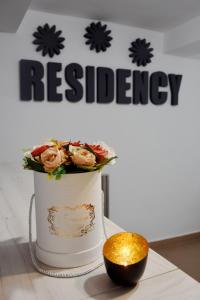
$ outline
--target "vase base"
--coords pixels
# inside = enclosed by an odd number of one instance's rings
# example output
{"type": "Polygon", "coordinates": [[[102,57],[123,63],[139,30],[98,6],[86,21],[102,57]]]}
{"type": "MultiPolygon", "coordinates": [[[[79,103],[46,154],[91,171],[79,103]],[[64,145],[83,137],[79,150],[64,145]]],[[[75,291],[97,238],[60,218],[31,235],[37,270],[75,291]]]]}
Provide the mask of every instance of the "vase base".
{"type": "Polygon", "coordinates": [[[96,246],[90,249],[88,249],[84,251],[73,253],[58,253],[50,252],[39,247],[38,243],[36,241],[36,256],[38,260],[45,264],[53,267],[62,268],[69,268],[80,267],[91,263],[97,260],[102,256],[102,252],[103,240],[101,240],[96,246]]]}

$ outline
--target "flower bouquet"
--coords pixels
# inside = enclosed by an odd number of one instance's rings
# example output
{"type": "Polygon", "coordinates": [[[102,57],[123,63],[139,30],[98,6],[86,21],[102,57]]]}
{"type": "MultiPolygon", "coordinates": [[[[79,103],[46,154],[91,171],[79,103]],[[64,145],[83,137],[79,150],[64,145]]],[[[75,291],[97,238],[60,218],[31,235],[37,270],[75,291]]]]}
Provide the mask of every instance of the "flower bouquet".
{"type": "Polygon", "coordinates": [[[60,179],[63,174],[77,173],[93,171],[100,170],[106,165],[110,163],[114,163],[116,156],[113,150],[104,143],[98,143],[94,144],[82,143],[79,141],[74,142],[68,141],[59,141],[52,138],[50,141],[42,145],[33,147],[24,153],[24,168],[32,170],[49,174],[49,177],[55,177],[55,179],[60,179]]]}
{"type": "Polygon", "coordinates": [[[95,261],[101,256],[103,237],[103,227],[102,220],[103,216],[102,201],[101,178],[101,170],[105,165],[115,162],[116,156],[114,152],[104,143],[98,143],[92,144],[68,141],[60,141],[52,139],[48,142],[28,150],[24,154],[24,168],[29,169],[34,171],[34,181],[36,216],[36,228],[37,232],[36,253],[37,258],[44,263],[51,266],[63,268],[82,266],[95,261]],[[48,177],[57,179],[48,181],[48,177]]]}

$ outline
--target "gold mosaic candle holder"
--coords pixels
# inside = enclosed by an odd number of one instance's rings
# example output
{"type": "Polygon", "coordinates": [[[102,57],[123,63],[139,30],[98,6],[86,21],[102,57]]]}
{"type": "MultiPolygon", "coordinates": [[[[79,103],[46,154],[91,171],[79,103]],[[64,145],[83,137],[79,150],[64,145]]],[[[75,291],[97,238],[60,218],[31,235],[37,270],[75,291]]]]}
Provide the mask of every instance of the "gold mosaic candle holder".
{"type": "Polygon", "coordinates": [[[103,249],[103,253],[105,265],[108,274],[112,281],[113,281],[117,284],[125,286],[135,286],[143,274],[145,269],[148,253],[149,248],[148,243],[145,238],[140,235],[136,233],[128,232],[121,232],[123,233],[118,233],[110,237],[105,243],[103,249]]]}

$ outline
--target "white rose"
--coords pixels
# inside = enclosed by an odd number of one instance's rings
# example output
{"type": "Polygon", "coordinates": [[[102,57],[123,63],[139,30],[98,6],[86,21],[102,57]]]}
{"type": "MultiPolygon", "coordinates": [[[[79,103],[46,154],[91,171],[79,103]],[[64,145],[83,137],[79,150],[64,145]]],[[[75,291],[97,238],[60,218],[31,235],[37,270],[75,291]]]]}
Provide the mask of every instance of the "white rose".
{"type": "Polygon", "coordinates": [[[31,156],[31,151],[26,151],[24,154],[24,156],[28,158],[33,159],[32,154],[31,156]]]}

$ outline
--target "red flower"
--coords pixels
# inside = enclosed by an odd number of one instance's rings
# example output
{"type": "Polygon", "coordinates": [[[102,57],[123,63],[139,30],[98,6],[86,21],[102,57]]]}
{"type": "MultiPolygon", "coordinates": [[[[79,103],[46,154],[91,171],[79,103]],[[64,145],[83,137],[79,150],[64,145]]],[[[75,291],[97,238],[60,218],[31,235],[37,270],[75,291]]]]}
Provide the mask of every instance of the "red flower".
{"type": "Polygon", "coordinates": [[[91,149],[98,159],[100,163],[102,161],[107,157],[108,154],[108,151],[103,148],[99,145],[94,145],[86,144],[87,147],[91,149]]]}
{"type": "Polygon", "coordinates": [[[44,145],[40,146],[33,150],[31,153],[32,156],[37,156],[44,152],[44,151],[50,147],[49,145],[44,145]]]}
{"type": "Polygon", "coordinates": [[[69,144],[72,146],[78,147],[82,145],[81,144],[80,141],[75,141],[77,142],[70,142],[69,144]]]}

